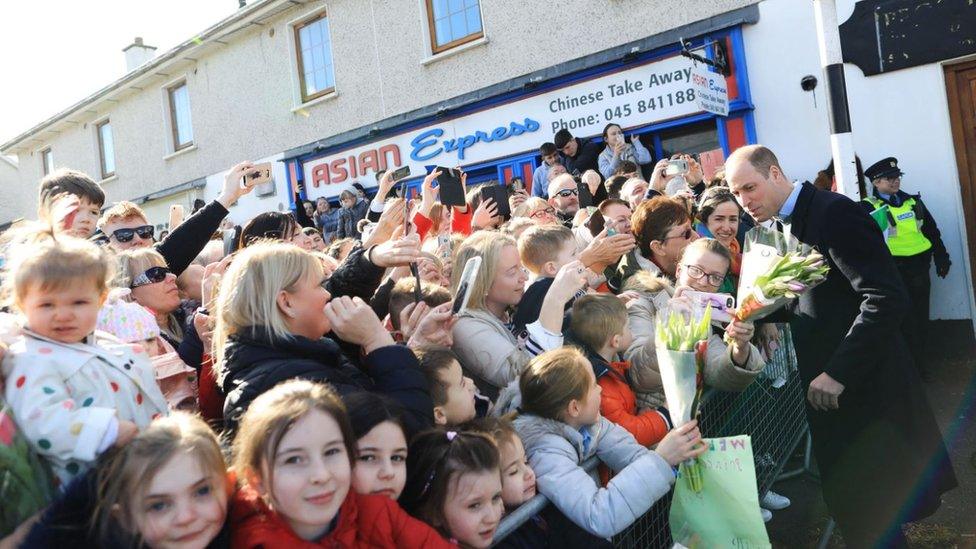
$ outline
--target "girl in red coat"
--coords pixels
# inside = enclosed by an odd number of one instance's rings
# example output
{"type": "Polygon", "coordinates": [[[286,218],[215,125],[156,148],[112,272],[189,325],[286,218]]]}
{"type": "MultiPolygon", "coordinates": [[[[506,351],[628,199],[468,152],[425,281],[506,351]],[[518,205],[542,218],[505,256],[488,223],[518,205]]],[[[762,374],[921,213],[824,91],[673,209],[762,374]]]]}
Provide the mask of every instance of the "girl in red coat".
{"type": "Polygon", "coordinates": [[[234,445],[235,470],[244,483],[235,496],[231,513],[232,548],[295,549],[328,547],[343,548],[374,547],[378,548],[453,547],[432,528],[408,515],[388,496],[356,494],[351,488],[355,440],[342,402],[330,387],[294,379],[278,385],[254,400],[243,417],[234,445]]]}

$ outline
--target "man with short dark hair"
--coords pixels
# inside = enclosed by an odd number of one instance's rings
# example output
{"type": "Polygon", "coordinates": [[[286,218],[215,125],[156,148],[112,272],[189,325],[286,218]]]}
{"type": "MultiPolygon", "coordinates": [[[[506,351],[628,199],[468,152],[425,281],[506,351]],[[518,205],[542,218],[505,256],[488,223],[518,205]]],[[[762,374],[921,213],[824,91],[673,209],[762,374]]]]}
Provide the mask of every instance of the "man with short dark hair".
{"type": "Polygon", "coordinates": [[[580,176],[589,169],[599,172],[599,156],[605,145],[588,139],[582,139],[573,137],[569,130],[564,128],[558,131],[554,137],[554,146],[562,153],[568,172],[574,175],[580,176]]]}
{"type": "Polygon", "coordinates": [[[548,200],[548,192],[549,174],[552,168],[557,165],[561,165],[565,166],[559,152],[554,143],[546,142],[540,146],[539,151],[542,161],[533,173],[532,182],[532,195],[548,200]]]}
{"type": "Polygon", "coordinates": [[[958,485],[941,435],[899,328],[909,306],[908,295],[876,223],[857,203],[842,195],[817,189],[810,184],[794,185],[785,175],[773,151],[755,144],[734,151],[725,164],[729,188],[747,212],[759,223],[774,219],[802,243],[819,250],[830,269],[825,281],[800,295],[791,312],[791,327],[801,380],[806,389],[806,410],[825,500],[849,547],[905,547],[901,525],[933,514],[941,504],[940,495],[958,485]]]}

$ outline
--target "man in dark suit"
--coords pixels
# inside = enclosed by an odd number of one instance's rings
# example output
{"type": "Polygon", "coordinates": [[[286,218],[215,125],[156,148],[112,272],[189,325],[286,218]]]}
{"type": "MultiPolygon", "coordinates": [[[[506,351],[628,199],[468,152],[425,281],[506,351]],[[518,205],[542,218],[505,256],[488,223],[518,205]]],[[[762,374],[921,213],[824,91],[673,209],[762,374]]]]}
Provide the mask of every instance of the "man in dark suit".
{"type": "Polygon", "coordinates": [[[931,515],[940,505],[940,495],[957,485],[940,432],[928,404],[899,327],[909,308],[908,296],[875,222],[860,206],[843,195],[822,191],[809,184],[794,185],[784,174],[773,152],[758,144],[737,149],[726,162],[726,176],[730,189],[748,213],[760,223],[776,218],[800,242],[820,250],[831,269],[824,283],[802,294],[793,307],[790,320],[801,378],[807,389],[806,409],[826,503],[840,526],[848,547],[904,546],[905,540],[899,525],[931,515]]]}

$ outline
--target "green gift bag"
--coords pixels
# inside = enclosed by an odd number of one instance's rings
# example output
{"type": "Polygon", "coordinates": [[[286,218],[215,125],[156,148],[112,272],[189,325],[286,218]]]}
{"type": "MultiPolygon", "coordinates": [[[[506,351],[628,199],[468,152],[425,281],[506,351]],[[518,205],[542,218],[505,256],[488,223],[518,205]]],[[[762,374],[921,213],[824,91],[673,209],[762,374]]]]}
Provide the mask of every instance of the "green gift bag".
{"type": "Polygon", "coordinates": [[[699,493],[692,490],[688,480],[681,469],[675,485],[670,512],[670,528],[674,542],[691,549],[720,548],[767,548],[771,547],[761,515],[758,500],[755,471],[750,437],[745,435],[703,440],[710,448],[699,458],[703,489],[699,493]]]}

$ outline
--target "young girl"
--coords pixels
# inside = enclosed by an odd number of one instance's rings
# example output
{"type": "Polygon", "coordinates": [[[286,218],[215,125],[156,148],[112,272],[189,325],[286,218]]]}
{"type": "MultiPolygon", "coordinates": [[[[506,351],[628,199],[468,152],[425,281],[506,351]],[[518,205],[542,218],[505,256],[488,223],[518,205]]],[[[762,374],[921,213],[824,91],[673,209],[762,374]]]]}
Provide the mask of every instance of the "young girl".
{"type": "Polygon", "coordinates": [[[148,547],[168,547],[197,548],[226,546],[228,534],[225,529],[228,498],[233,486],[226,473],[226,467],[216,435],[200,418],[182,412],[175,412],[172,416],[157,420],[98,469],[99,494],[95,528],[100,540],[126,538],[148,547]]]}
{"type": "Polygon", "coordinates": [[[375,547],[379,548],[452,547],[437,532],[422,522],[410,517],[388,496],[357,494],[351,490],[355,440],[342,402],[330,387],[302,380],[283,382],[255,399],[244,415],[234,445],[234,470],[244,483],[235,495],[231,517],[232,548],[294,549],[324,547],[375,547]]]}
{"type": "Polygon", "coordinates": [[[412,440],[408,457],[408,481],[400,500],[405,509],[463,547],[474,548],[489,548],[503,513],[502,486],[498,450],[491,438],[481,433],[431,430],[418,435],[412,440]]]}
{"type": "Polygon", "coordinates": [[[675,477],[673,467],[706,451],[695,421],[671,431],[659,444],[656,451],[651,451],[637,443],[630,433],[599,415],[601,389],[585,356],[575,348],[565,347],[540,355],[531,361],[520,377],[521,413],[513,423],[525,446],[531,466],[537,476],[537,487],[559,510],[580,527],[597,536],[608,538],[622,531],[648,510],[654,502],[668,492],[675,477]],[[601,461],[618,474],[602,489],[580,464],[593,455],[598,455],[601,461]]]}
{"type": "Polygon", "coordinates": [[[352,486],[356,493],[363,494],[382,495],[395,500],[399,497],[406,482],[407,438],[404,429],[402,407],[392,400],[377,394],[366,392],[348,394],[343,399],[347,409],[351,426],[356,442],[356,456],[352,474],[352,486]]]}
{"type": "Polygon", "coordinates": [[[40,233],[26,238],[24,246],[8,256],[14,258],[4,281],[13,306],[24,325],[23,332],[8,349],[3,361],[3,373],[6,380],[5,395],[18,425],[36,451],[49,463],[63,485],[88,469],[99,455],[114,446],[123,446],[153,419],[167,413],[167,407],[144,349],[121,344],[94,331],[99,309],[106,297],[110,266],[102,250],[89,242],[72,238],[58,238],[40,233]]]}
{"type": "MultiPolygon", "coordinates": [[[[521,439],[508,419],[490,416],[473,420],[462,426],[466,431],[485,433],[493,439],[499,450],[502,479],[502,497],[506,514],[511,512],[537,495],[535,474],[530,466],[521,439]]],[[[546,508],[503,539],[495,542],[494,547],[515,549],[520,548],[608,548],[613,547],[607,540],[596,537],[579,528],[552,506],[546,508]]]]}

